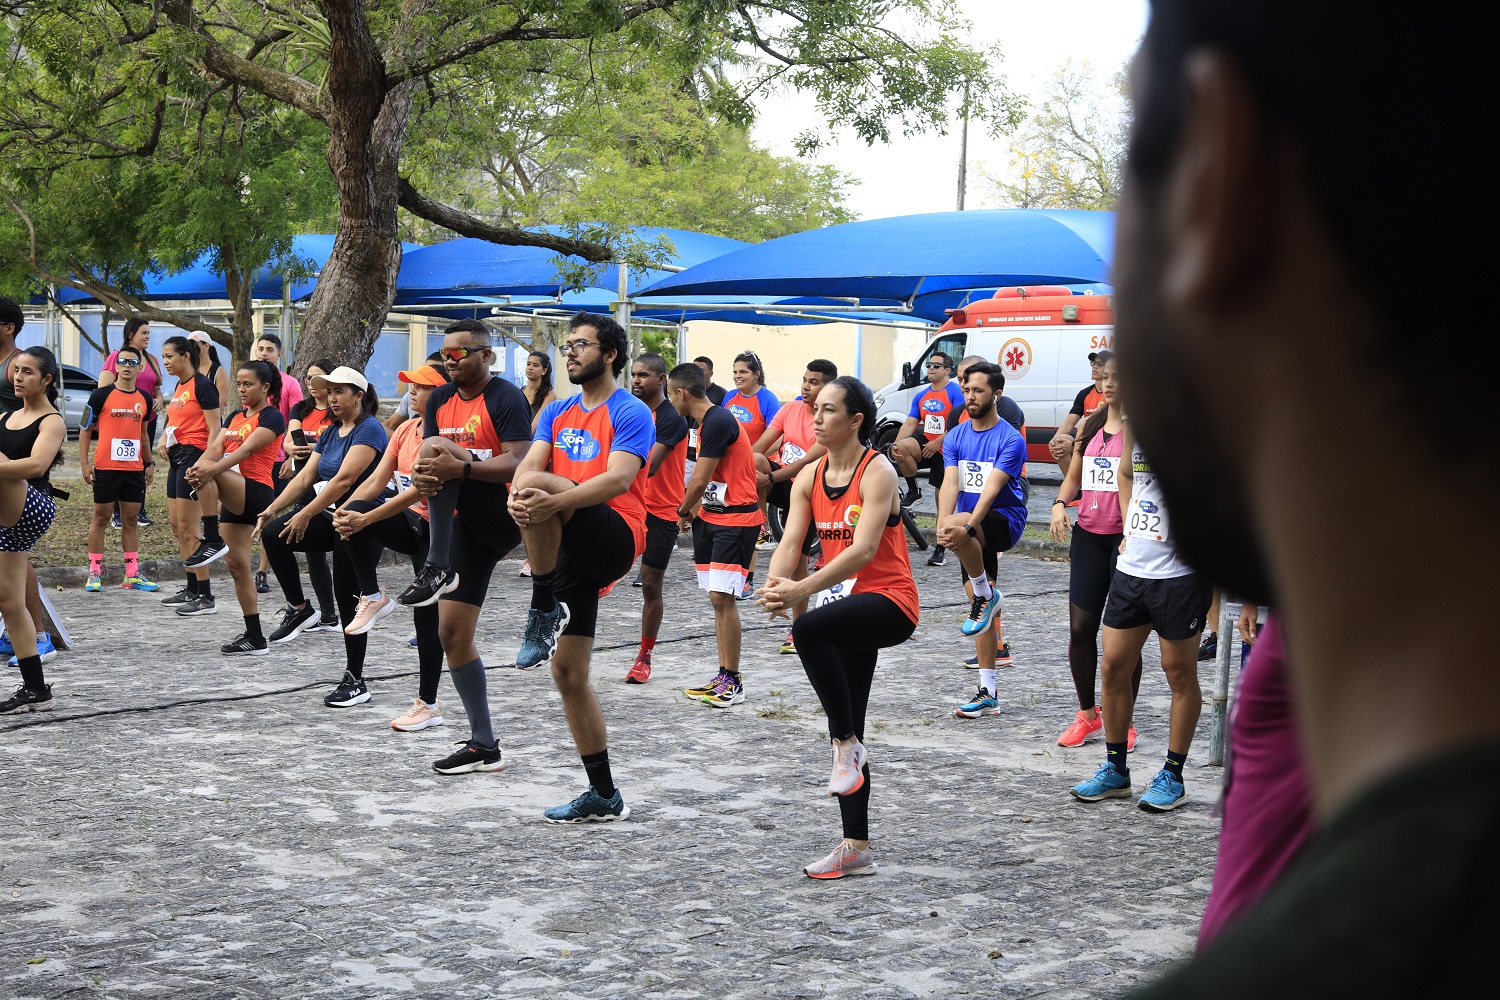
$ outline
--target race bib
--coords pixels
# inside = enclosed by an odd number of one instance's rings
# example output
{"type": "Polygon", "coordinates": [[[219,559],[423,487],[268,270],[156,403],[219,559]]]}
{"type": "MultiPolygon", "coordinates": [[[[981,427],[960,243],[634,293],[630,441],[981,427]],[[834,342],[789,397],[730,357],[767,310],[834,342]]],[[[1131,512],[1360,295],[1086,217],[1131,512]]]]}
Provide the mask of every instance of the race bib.
{"type": "Polygon", "coordinates": [[[1121,459],[1099,456],[1085,459],[1082,481],[1082,490],[1087,491],[1118,493],[1118,472],[1121,459]]]}
{"type": "Polygon", "coordinates": [[[134,462],[140,460],[140,439],[111,438],[110,453],[111,460],[117,462],[134,462]]]}
{"type": "Polygon", "coordinates": [[[993,463],[967,460],[958,462],[958,466],[961,476],[961,492],[980,495],[994,469],[993,463]]]}
{"type": "Polygon", "coordinates": [[[930,435],[940,435],[944,434],[946,429],[944,416],[940,414],[927,414],[924,421],[923,428],[924,433],[930,435]]]}
{"type": "Polygon", "coordinates": [[[176,426],[168,426],[162,437],[162,446],[166,448],[171,448],[177,444],[176,431],[176,426]]]}
{"type": "Polygon", "coordinates": [[[804,458],[806,453],[803,449],[792,443],[785,443],[782,448],[781,459],[783,465],[789,465],[804,458]]]}
{"type": "Polygon", "coordinates": [[[725,508],[727,493],[727,483],[723,482],[711,481],[706,485],[703,496],[702,506],[716,512],[721,511],[725,508]]]}
{"type": "Polygon", "coordinates": [[[699,443],[699,429],[695,427],[689,429],[688,441],[690,448],[696,451],[699,443]]]}
{"type": "Polygon", "coordinates": [[[469,449],[474,461],[485,461],[493,457],[493,449],[469,449]]]}
{"type": "Polygon", "coordinates": [[[408,474],[397,471],[393,474],[393,484],[395,489],[398,493],[407,491],[413,488],[413,482],[412,477],[408,474]]]}
{"type": "Polygon", "coordinates": [[[824,590],[817,592],[811,600],[811,607],[816,608],[846,598],[852,593],[857,582],[857,577],[835,584],[824,590]]]}
{"type": "Polygon", "coordinates": [[[1132,495],[1125,526],[1127,536],[1162,542],[1167,541],[1169,533],[1169,518],[1165,508],[1150,500],[1142,500],[1132,495]]]}

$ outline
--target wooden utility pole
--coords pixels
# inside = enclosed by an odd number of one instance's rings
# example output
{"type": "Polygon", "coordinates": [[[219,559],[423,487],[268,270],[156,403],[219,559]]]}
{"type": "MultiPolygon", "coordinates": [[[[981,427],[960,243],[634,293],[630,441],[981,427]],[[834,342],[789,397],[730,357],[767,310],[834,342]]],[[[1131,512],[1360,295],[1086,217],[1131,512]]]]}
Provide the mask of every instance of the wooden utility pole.
{"type": "Polygon", "coordinates": [[[957,192],[957,211],[965,211],[966,180],[968,115],[969,88],[966,82],[964,90],[962,113],[960,158],[958,169],[957,192]]]}

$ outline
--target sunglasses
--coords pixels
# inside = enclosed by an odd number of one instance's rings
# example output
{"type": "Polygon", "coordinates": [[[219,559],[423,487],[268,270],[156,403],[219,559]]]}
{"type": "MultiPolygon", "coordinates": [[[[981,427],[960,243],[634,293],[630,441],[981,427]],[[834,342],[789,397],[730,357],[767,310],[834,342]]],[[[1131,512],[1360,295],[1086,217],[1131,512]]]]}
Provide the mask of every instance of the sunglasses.
{"type": "Polygon", "coordinates": [[[949,365],[939,362],[935,362],[933,363],[929,363],[925,366],[929,369],[947,369],[949,365]]]}
{"type": "Polygon", "coordinates": [[[489,349],[487,348],[465,347],[457,347],[455,348],[445,348],[441,349],[440,354],[446,359],[457,363],[461,362],[471,355],[489,349]]]}
{"type": "Polygon", "coordinates": [[[116,357],[116,363],[118,366],[129,367],[139,367],[141,363],[140,358],[122,358],[116,357]]]}

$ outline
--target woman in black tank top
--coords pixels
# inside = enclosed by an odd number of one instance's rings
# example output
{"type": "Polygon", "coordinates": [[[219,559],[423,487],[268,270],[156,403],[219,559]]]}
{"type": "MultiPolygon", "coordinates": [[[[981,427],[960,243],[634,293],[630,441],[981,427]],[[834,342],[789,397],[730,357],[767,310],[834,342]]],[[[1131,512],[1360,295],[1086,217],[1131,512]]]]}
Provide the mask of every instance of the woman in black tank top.
{"type": "Polygon", "coordinates": [[[30,579],[26,554],[51,526],[57,512],[48,484],[50,469],[57,464],[66,433],[65,424],[55,406],[60,369],[55,356],[44,348],[32,347],[14,359],[13,386],[22,408],[0,416],[0,527],[0,606],[24,681],[12,696],[0,702],[0,715],[50,710],[54,701],[41,666],[35,625],[25,605],[30,579]]]}

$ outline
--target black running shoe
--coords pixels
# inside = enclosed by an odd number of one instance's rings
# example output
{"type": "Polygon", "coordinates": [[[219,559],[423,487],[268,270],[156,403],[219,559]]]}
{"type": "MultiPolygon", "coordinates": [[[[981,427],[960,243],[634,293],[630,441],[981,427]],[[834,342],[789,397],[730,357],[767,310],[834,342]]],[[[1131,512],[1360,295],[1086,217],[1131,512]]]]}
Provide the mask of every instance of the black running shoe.
{"type": "Polygon", "coordinates": [[[944,547],[940,545],[935,545],[927,561],[927,565],[931,567],[940,567],[946,564],[946,551],[944,547]]]}
{"type": "Polygon", "coordinates": [[[137,523],[138,527],[146,527],[153,526],[154,522],[143,509],[138,512],[137,523]]]}
{"type": "Polygon", "coordinates": [[[486,749],[471,739],[459,744],[461,749],[449,756],[433,763],[433,769],[440,774],[456,774],[474,772],[497,772],[504,769],[502,752],[498,747],[486,749]]]}
{"type": "Polygon", "coordinates": [[[175,607],[189,603],[196,599],[196,593],[185,588],[175,594],[163,599],[160,603],[165,606],[171,607],[175,607]]]}
{"type": "Polygon", "coordinates": [[[284,643],[293,640],[318,619],[318,612],[311,607],[299,608],[289,605],[283,610],[280,625],[267,637],[270,643],[284,643]]]}
{"type": "Polygon", "coordinates": [[[908,489],[903,491],[900,496],[900,507],[909,508],[914,505],[922,499],[922,493],[920,485],[914,485],[908,489]]]}
{"type": "Polygon", "coordinates": [[[190,602],[180,605],[175,608],[177,614],[183,616],[196,616],[216,614],[217,610],[215,597],[199,595],[190,602]]]}
{"type": "Polygon", "coordinates": [[[318,620],[313,624],[304,629],[305,632],[332,631],[341,631],[342,627],[337,614],[330,616],[320,616],[318,620]]]}
{"type": "Polygon", "coordinates": [[[264,637],[257,640],[250,640],[246,633],[241,633],[231,642],[221,646],[221,652],[225,655],[237,656],[248,655],[252,656],[265,655],[269,652],[268,644],[264,637]]]}
{"type": "Polygon", "coordinates": [[[266,571],[259,571],[256,575],[256,589],[257,593],[262,594],[269,593],[271,589],[266,571]]]}
{"type": "MultiPolygon", "coordinates": [[[[41,692],[34,691],[23,685],[17,688],[11,697],[0,702],[0,715],[9,715],[52,710],[55,704],[50,685],[45,687],[41,692]]],[[[498,750],[496,754],[498,760],[498,750]]]]}
{"type": "Polygon", "coordinates": [[[112,516],[111,523],[111,528],[115,530],[122,530],[122,525],[121,516],[118,507],[116,507],[112,516]]]}
{"type": "Polygon", "coordinates": [[[423,566],[412,584],[396,599],[400,605],[411,607],[423,607],[431,605],[443,595],[452,591],[458,587],[459,583],[458,575],[453,571],[440,568],[429,563],[423,566]]]}
{"type": "Polygon", "coordinates": [[[228,553],[229,547],[222,540],[215,542],[203,539],[195,552],[184,561],[184,565],[190,569],[202,568],[221,558],[228,553]]]}
{"type": "Polygon", "coordinates": [[[324,702],[327,707],[343,708],[350,707],[369,701],[371,696],[363,679],[356,679],[350,672],[346,671],[341,682],[330,694],[326,696],[324,702]]]}

